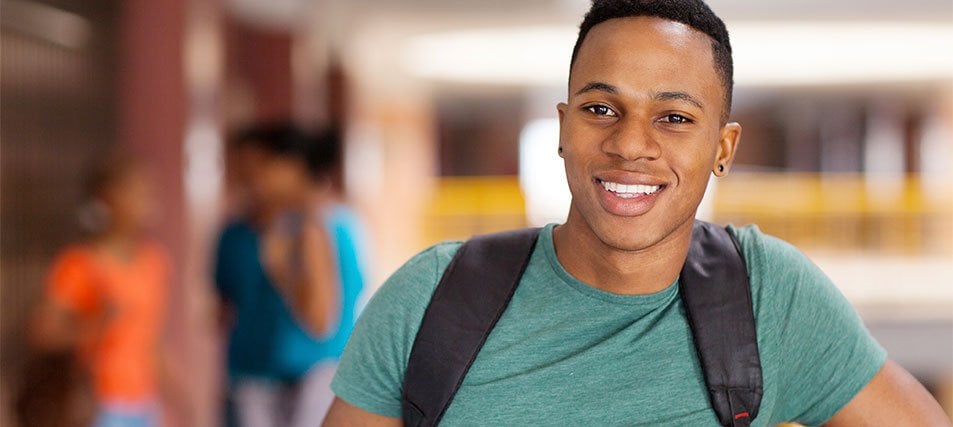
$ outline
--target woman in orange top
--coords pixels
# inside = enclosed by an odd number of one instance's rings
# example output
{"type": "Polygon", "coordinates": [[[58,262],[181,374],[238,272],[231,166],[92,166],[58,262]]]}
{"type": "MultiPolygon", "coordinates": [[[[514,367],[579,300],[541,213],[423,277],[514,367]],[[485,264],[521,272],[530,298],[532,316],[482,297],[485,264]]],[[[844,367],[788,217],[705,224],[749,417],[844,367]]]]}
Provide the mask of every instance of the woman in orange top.
{"type": "Polygon", "coordinates": [[[97,401],[97,413],[93,426],[152,427],[159,425],[159,406],[160,336],[166,304],[166,286],[169,274],[169,261],[163,248],[144,235],[156,212],[153,182],[142,166],[131,159],[115,156],[102,164],[91,176],[89,187],[90,200],[80,218],[92,235],[87,241],[67,247],[58,256],[51,270],[44,298],[33,324],[32,338],[37,347],[48,350],[75,349],[91,375],[97,401]]]}

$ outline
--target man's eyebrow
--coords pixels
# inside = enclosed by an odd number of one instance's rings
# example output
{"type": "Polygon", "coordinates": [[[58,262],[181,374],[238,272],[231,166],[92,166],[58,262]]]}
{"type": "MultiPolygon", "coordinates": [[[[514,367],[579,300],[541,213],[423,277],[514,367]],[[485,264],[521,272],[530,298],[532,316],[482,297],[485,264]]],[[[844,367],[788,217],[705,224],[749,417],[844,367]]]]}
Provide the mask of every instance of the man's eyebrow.
{"type": "Polygon", "coordinates": [[[574,94],[579,95],[586,92],[593,91],[601,91],[609,93],[614,94],[618,93],[618,89],[614,86],[606,83],[600,82],[589,82],[581,89],[574,94]]]}
{"type": "Polygon", "coordinates": [[[696,98],[689,94],[685,92],[677,91],[666,91],[656,93],[653,98],[658,101],[675,100],[679,100],[687,102],[695,106],[700,109],[704,110],[703,104],[696,98]]]}

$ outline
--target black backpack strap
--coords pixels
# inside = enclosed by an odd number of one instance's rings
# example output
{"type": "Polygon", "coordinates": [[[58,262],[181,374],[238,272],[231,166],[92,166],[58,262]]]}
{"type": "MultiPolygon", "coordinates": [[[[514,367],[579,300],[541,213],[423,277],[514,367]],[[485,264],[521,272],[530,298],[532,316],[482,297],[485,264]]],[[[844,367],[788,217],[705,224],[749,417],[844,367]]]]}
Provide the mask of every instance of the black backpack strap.
{"type": "Polygon", "coordinates": [[[747,427],[758,414],[762,393],[762,376],[749,281],[746,266],[738,242],[725,228],[701,221],[695,221],[690,249],[680,277],[680,291],[692,332],[697,353],[702,366],[712,405],[722,426],[747,427]]]}
{"type": "Polygon", "coordinates": [[[434,293],[425,313],[411,351],[404,379],[402,398],[403,424],[408,427],[437,425],[461,384],[468,370],[511,299],[528,264],[539,234],[538,227],[475,237],[461,246],[446,270],[434,293]]]}

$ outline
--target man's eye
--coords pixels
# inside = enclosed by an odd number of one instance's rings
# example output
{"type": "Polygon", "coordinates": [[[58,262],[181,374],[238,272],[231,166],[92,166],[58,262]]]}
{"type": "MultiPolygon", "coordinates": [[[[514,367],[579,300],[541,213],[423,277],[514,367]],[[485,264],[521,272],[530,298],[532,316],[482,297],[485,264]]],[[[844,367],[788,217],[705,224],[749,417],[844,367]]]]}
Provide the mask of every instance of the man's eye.
{"type": "Polygon", "coordinates": [[[663,121],[674,124],[687,124],[692,122],[692,120],[682,115],[678,114],[669,114],[663,117],[663,121]]]}
{"type": "Polygon", "coordinates": [[[613,117],[617,115],[613,110],[608,107],[604,105],[594,105],[586,107],[585,106],[585,110],[595,115],[600,116],[606,116],[613,117]]]}

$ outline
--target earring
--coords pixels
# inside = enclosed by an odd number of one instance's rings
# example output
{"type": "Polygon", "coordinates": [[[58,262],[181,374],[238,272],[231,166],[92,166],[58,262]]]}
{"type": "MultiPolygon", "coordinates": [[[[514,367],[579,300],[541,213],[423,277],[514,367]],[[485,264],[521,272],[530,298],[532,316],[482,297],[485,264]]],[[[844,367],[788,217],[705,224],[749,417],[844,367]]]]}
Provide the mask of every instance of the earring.
{"type": "Polygon", "coordinates": [[[564,153],[562,152],[564,151],[562,146],[559,146],[558,149],[558,153],[560,154],[564,153]]]}
{"type": "Polygon", "coordinates": [[[719,173],[723,173],[725,168],[723,164],[719,164],[718,167],[718,171],[719,173]]]}

